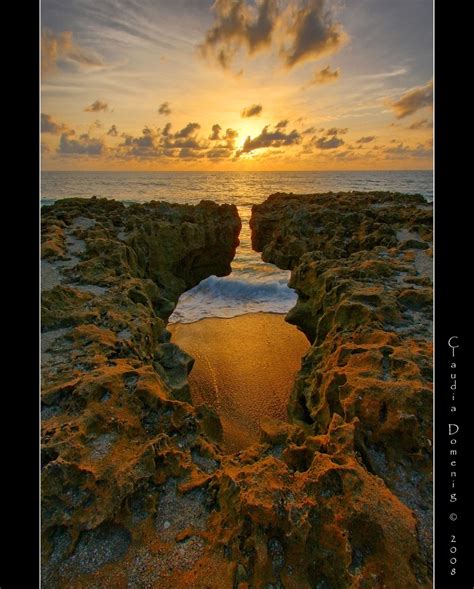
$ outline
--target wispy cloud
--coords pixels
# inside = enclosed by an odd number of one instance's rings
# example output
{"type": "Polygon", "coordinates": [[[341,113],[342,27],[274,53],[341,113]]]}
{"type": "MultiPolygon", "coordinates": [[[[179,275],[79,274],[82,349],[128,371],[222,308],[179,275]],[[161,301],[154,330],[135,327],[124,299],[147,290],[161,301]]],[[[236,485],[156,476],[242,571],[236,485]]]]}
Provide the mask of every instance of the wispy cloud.
{"type": "Polygon", "coordinates": [[[406,68],[403,67],[385,72],[381,72],[372,74],[365,74],[359,77],[369,80],[388,79],[386,78],[397,77],[405,74],[409,71],[406,68]]]}
{"type": "Polygon", "coordinates": [[[400,119],[410,115],[421,109],[428,107],[432,107],[433,103],[433,82],[432,80],[423,86],[413,88],[404,93],[399,99],[391,103],[390,106],[395,113],[397,118],[400,119]]]}
{"type": "Polygon", "coordinates": [[[93,51],[82,47],[74,41],[72,32],[66,31],[55,33],[49,30],[43,30],[41,37],[41,64],[42,76],[46,77],[55,73],[59,67],[70,64],[78,69],[81,67],[90,68],[104,67],[104,63],[103,59],[93,51]]]}

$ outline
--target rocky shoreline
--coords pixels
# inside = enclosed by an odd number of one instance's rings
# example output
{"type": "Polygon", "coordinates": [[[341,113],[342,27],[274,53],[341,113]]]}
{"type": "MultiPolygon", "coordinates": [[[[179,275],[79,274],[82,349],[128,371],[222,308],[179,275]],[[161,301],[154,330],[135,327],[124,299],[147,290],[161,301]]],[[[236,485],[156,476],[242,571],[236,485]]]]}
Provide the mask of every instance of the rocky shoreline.
{"type": "Polygon", "coordinates": [[[254,248],[263,252],[263,259],[292,271],[291,286],[297,290],[299,301],[286,319],[303,330],[312,344],[296,380],[288,410],[290,423],[264,420],[259,443],[232,455],[221,449],[222,429],[218,416],[206,406],[192,406],[187,378],[193,359],[171,343],[165,326],[180,294],[211,274],[228,275],[238,241],[240,221],[235,207],[205,201],[196,206],[155,203],[129,206],[105,199],[69,199],[43,209],[42,360],[42,517],[43,587],[73,589],[103,587],[319,589],[430,587],[431,347],[431,207],[421,197],[382,193],[312,195],[274,195],[253,209],[251,225],[254,248]]]}
{"type": "Polygon", "coordinates": [[[353,430],[354,439],[350,449],[370,473],[383,480],[387,489],[412,510],[416,517],[419,548],[424,571],[431,571],[432,538],[432,206],[421,196],[392,193],[354,193],[300,196],[276,194],[260,205],[254,206],[251,223],[254,248],[262,252],[264,260],[293,271],[289,285],[298,292],[298,302],[285,318],[306,334],[312,345],[296,381],[289,407],[290,420],[310,434],[325,434],[335,419],[353,430]]]}

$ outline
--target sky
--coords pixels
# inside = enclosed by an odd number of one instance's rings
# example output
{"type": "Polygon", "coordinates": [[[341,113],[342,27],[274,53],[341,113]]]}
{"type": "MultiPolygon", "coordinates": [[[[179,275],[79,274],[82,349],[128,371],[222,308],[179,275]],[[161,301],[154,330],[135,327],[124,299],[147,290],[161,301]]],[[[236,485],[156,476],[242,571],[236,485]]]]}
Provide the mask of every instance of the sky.
{"type": "Polygon", "coordinates": [[[243,170],[387,170],[432,169],[433,109],[433,0],[41,0],[41,161],[43,170],[243,170]]]}

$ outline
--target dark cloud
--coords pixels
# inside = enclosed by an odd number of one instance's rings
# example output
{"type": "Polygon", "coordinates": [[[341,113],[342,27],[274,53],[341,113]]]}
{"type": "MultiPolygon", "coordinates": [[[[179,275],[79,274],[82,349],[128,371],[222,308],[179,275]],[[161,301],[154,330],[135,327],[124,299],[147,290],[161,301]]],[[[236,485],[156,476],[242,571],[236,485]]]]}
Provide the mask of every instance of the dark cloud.
{"type": "Polygon", "coordinates": [[[281,129],[286,128],[289,122],[288,119],[285,119],[280,121],[275,125],[276,130],[277,129],[281,129]]]}
{"type": "MultiPolygon", "coordinates": [[[[326,131],[326,135],[329,136],[336,135],[345,134],[348,132],[348,128],[338,128],[332,127],[334,128],[331,128],[326,131]]],[[[325,130],[324,129],[320,129],[321,132],[325,130]]]]}
{"type": "Polygon", "coordinates": [[[260,104],[254,104],[250,106],[245,108],[241,111],[241,117],[243,118],[247,118],[260,115],[264,107],[260,104]]]}
{"type": "Polygon", "coordinates": [[[315,72],[314,76],[310,83],[311,84],[316,85],[330,83],[335,81],[339,78],[340,74],[340,69],[331,70],[330,66],[326,66],[326,67],[315,72]]]}
{"type": "Polygon", "coordinates": [[[158,109],[158,113],[162,115],[169,116],[171,113],[172,112],[168,101],[161,103],[158,109]]]}
{"type": "Polygon", "coordinates": [[[252,139],[250,136],[247,137],[241,150],[236,153],[237,156],[262,148],[287,146],[297,144],[301,141],[301,135],[295,130],[294,130],[287,134],[280,130],[268,131],[268,125],[263,128],[261,134],[252,139]]]}
{"type": "Polygon", "coordinates": [[[316,132],[316,128],[313,126],[311,126],[303,131],[302,134],[306,135],[307,134],[312,134],[316,132]]]}
{"type": "Polygon", "coordinates": [[[76,68],[85,67],[91,68],[105,66],[102,58],[90,50],[83,48],[73,41],[73,33],[69,31],[61,32],[57,34],[49,30],[43,30],[41,36],[41,67],[42,75],[47,76],[53,73],[57,70],[58,66],[71,65],[76,68]]]}
{"type": "Polygon", "coordinates": [[[66,125],[59,123],[55,122],[50,115],[41,112],[41,133],[58,134],[66,130],[66,125]]]}
{"type": "Polygon", "coordinates": [[[356,143],[361,144],[366,144],[371,142],[376,139],[376,136],[363,136],[356,141],[356,143]]]}
{"type": "Polygon", "coordinates": [[[229,140],[234,140],[238,135],[238,131],[229,128],[226,130],[226,134],[224,138],[224,139],[229,140]]]}
{"type": "Polygon", "coordinates": [[[103,154],[105,150],[105,146],[101,140],[89,137],[89,134],[83,134],[76,138],[74,131],[62,133],[57,151],[60,155],[99,155],[103,154]]]}
{"type": "Polygon", "coordinates": [[[432,119],[428,119],[426,118],[414,122],[407,128],[410,130],[415,130],[427,128],[432,128],[433,124],[433,123],[432,119]]]}
{"type": "Polygon", "coordinates": [[[210,136],[209,135],[209,140],[216,141],[216,140],[220,140],[220,133],[222,129],[220,125],[218,124],[214,124],[212,127],[212,132],[210,136]]]}
{"type": "Polygon", "coordinates": [[[142,130],[142,134],[136,137],[129,135],[122,135],[124,141],[112,152],[116,157],[145,159],[158,158],[198,159],[207,158],[213,160],[232,157],[235,150],[235,140],[238,134],[235,130],[228,128],[224,135],[219,124],[212,127],[213,133],[208,140],[198,136],[200,125],[196,123],[189,123],[176,133],[171,133],[171,123],[168,123],[163,130],[146,127],[142,130]],[[213,141],[212,148],[209,141],[213,141]]]}
{"type": "Polygon", "coordinates": [[[189,137],[195,133],[196,131],[200,129],[200,125],[197,123],[188,123],[186,126],[175,134],[175,138],[185,138],[189,137]]]}
{"type": "Polygon", "coordinates": [[[206,58],[211,57],[224,68],[229,68],[240,51],[251,56],[259,50],[271,47],[273,41],[280,43],[284,40],[289,40],[289,44],[282,46],[279,55],[288,68],[308,59],[315,59],[338,50],[348,38],[340,24],[334,21],[331,11],[327,9],[324,0],[290,0],[286,3],[275,0],[262,0],[258,2],[246,0],[215,0],[213,7],[215,22],[207,32],[204,41],[200,46],[201,54],[206,58]]]}
{"type": "Polygon", "coordinates": [[[296,13],[295,19],[288,31],[292,38],[291,45],[283,50],[286,66],[291,67],[298,63],[311,59],[316,59],[336,51],[345,43],[347,37],[340,24],[335,22],[330,11],[326,8],[324,0],[308,0],[296,13]]]}
{"type": "Polygon", "coordinates": [[[200,46],[201,54],[205,57],[213,57],[224,69],[229,67],[238,51],[243,47],[250,55],[271,43],[273,31],[276,25],[278,10],[277,0],[263,0],[257,5],[249,4],[244,0],[214,0],[213,9],[215,16],[215,24],[207,31],[204,42],[200,46]]]}
{"type": "Polygon", "coordinates": [[[410,115],[423,108],[428,107],[432,107],[433,103],[433,80],[422,86],[411,89],[402,95],[400,99],[390,104],[391,107],[395,113],[397,118],[400,119],[410,115]]]}
{"type": "Polygon", "coordinates": [[[107,133],[107,135],[115,137],[119,136],[118,135],[118,131],[116,126],[115,124],[111,126],[107,133]]]}
{"type": "Polygon", "coordinates": [[[108,104],[99,100],[97,100],[83,110],[86,112],[96,112],[107,111],[108,109],[108,104]]]}
{"type": "Polygon", "coordinates": [[[325,150],[331,149],[335,149],[339,147],[344,144],[344,140],[334,135],[329,138],[323,137],[320,138],[315,141],[314,144],[317,148],[325,150]]]}

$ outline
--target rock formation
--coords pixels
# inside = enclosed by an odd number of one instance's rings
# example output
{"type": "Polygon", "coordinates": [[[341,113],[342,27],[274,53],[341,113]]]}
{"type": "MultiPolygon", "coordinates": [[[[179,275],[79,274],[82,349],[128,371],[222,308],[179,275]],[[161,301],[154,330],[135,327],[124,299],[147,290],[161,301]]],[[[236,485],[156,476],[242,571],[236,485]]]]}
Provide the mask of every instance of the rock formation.
{"type": "Polygon", "coordinates": [[[156,512],[160,499],[159,487],[171,477],[185,477],[190,490],[206,483],[205,469],[212,443],[221,437],[220,420],[205,407],[191,407],[187,375],[194,360],[170,342],[165,326],[180,294],[210,274],[228,275],[237,244],[241,224],[236,207],[203,201],[197,207],[156,202],[126,207],[121,203],[103,199],[67,199],[42,209],[42,511],[43,587],[94,587],[93,574],[105,565],[104,587],[117,587],[112,563],[121,562],[130,545],[140,545],[142,535],[151,532],[141,524],[148,513],[156,512]]]}
{"type": "Polygon", "coordinates": [[[390,194],[353,193],[310,196],[275,195],[253,209],[253,243],[267,261],[292,270],[291,285],[298,290],[298,304],[287,318],[305,332],[313,345],[304,359],[289,406],[289,423],[263,420],[260,443],[226,456],[220,444],[222,430],[219,418],[205,406],[193,407],[186,378],[193,360],[170,342],[166,322],[180,294],[208,275],[229,273],[240,225],[235,207],[203,202],[197,207],[156,203],[126,207],[115,201],[70,199],[43,209],[43,313],[42,470],[43,586],[48,588],[291,589],[401,588],[431,587],[429,566],[431,410],[430,296],[431,210],[422,198],[390,194]]]}
{"type": "MultiPolygon", "coordinates": [[[[298,196],[277,193],[253,208],[251,223],[254,248],[263,252],[262,259],[292,271],[290,285],[298,293],[298,302],[285,318],[306,334],[312,345],[302,364],[289,405],[289,422],[299,425],[309,437],[326,435],[336,423],[352,432],[353,439],[346,449],[365,470],[368,477],[381,483],[372,500],[389,495],[401,501],[416,521],[417,549],[405,563],[414,575],[406,586],[427,583],[432,550],[432,390],[432,206],[420,196],[391,193],[352,193],[298,196]]],[[[395,580],[385,576],[386,587],[397,587],[395,580]]],[[[366,570],[365,558],[360,570],[366,570]]]]}

